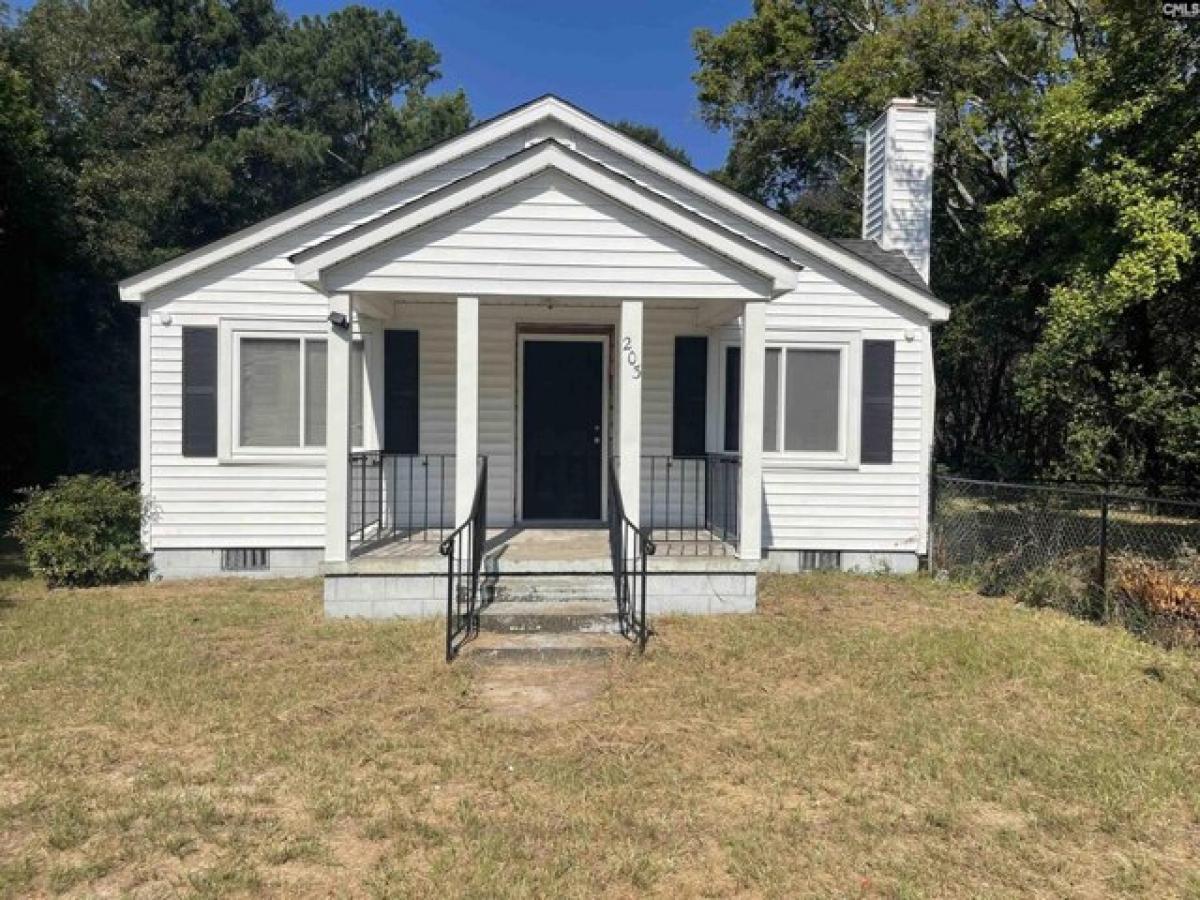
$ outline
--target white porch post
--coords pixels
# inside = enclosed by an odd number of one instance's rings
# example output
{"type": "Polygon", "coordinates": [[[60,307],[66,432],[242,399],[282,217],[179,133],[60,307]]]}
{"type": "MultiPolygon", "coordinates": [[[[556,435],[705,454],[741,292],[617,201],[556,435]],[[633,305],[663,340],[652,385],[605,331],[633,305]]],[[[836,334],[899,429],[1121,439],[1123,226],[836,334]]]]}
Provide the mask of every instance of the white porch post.
{"type": "Polygon", "coordinates": [[[340,313],[344,318],[344,328],[330,322],[328,328],[326,406],[326,527],[325,558],[327,562],[345,562],[349,554],[349,464],[350,442],[349,387],[352,334],[352,300],[349,294],[336,294],[329,297],[331,319],[340,313]]]}
{"type": "Polygon", "coordinates": [[[459,297],[457,301],[455,470],[455,525],[461,524],[470,514],[476,484],[478,464],[478,391],[479,301],[477,297],[459,297]]]}
{"type": "Polygon", "coordinates": [[[640,525],[641,447],[643,336],[643,300],[626,300],[621,303],[620,325],[617,353],[619,419],[618,472],[619,486],[626,516],[636,525],[640,525]]]}
{"type": "Polygon", "coordinates": [[[741,387],[741,430],[740,434],[741,476],[739,536],[738,556],[745,560],[761,560],[763,403],[765,359],[765,302],[745,302],[742,316],[741,387]]]}

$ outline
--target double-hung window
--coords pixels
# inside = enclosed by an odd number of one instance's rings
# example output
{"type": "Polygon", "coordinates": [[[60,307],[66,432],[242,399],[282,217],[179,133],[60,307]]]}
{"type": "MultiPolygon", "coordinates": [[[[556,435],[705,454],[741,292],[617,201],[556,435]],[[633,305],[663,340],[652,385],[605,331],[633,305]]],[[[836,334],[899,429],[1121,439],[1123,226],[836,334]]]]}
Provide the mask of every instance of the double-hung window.
{"type": "MultiPolygon", "coordinates": [[[[321,327],[295,325],[289,328],[234,325],[228,327],[224,336],[230,364],[225,372],[230,400],[222,436],[228,458],[304,457],[319,454],[326,442],[326,420],[328,352],[327,336],[321,327]]],[[[362,341],[352,343],[348,401],[352,447],[363,445],[363,411],[364,354],[362,341]]]]}
{"type": "Polygon", "coordinates": [[[851,356],[857,357],[858,346],[853,339],[821,338],[768,346],[766,350],[764,389],[764,453],[822,462],[857,463],[857,441],[849,423],[856,421],[857,399],[856,365],[851,356]]]}
{"type": "MultiPolygon", "coordinates": [[[[851,466],[859,465],[860,431],[859,424],[862,340],[858,335],[839,332],[813,332],[771,337],[766,347],[764,365],[763,416],[763,451],[767,458],[800,464],[851,466]]],[[[726,351],[724,380],[726,428],[725,449],[735,449],[740,410],[740,348],[731,345],[726,351]]]]}

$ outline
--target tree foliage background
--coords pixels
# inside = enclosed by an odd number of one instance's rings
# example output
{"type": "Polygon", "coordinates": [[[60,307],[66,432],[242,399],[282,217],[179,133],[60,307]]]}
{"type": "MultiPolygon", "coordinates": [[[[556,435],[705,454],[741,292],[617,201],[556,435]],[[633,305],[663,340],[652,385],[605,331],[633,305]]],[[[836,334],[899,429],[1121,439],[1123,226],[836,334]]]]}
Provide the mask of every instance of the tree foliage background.
{"type": "Polygon", "coordinates": [[[438,54],[429,43],[411,36],[398,16],[353,5],[331,15],[287,21],[271,0],[41,0],[17,20],[4,8],[0,38],[0,270],[4,271],[10,347],[0,357],[0,408],[7,431],[0,461],[0,489],[45,480],[60,472],[134,467],[138,456],[136,313],[116,300],[117,280],[229,233],[466,129],[472,117],[462,92],[430,97],[426,90],[438,78],[438,54]]]}
{"type": "MultiPolygon", "coordinates": [[[[1167,481],[1200,481],[1200,94],[1197,80],[1200,25],[1165,20],[1154,4],[1124,0],[756,0],[751,15],[719,33],[695,32],[699,105],[706,122],[733,134],[732,150],[718,178],[831,236],[859,231],[862,131],[893,96],[922,96],[938,108],[933,288],[955,311],[938,336],[940,459],[954,469],[1007,476],[1064,475],[1167,481]]],[[[439,54],[392,13],[351,6],[327,16],[288,20],[271,0],[41,0],[17,18],[0,4],[0,252],[11,346],[0,357],[0,411],[7,431],[0,459],[0,491],[70,471],[132,467],[137,461],[136,316],[116,299],[116,281],[462,131],[472,119],[465,95],[429,93],[439,74],[439,54]]],[[[623,132],[686,161],[653,127],[620,121],[623,132]]]]}
{"type": "Polygon", "coordinates": [[[919,96],[937,105],[939,127],[935,181],[933,289],[954,308],[951,322],[938,335],[939,458],[955,469],[1011,476],[1054,475],[1193,482],[1200,479],[1200,321],[1197,249],[1200,242],[1200,24],[1166,20],[1156,4],[1126,0],[756,0],[752,15],[718,34],[700,30],[693,36],[700,67],[695,77],[705,120],[733,134],[733,148],[721,178],[820,231],[851,234],[859,228],[863,130],[893,96],[919,96]]]}

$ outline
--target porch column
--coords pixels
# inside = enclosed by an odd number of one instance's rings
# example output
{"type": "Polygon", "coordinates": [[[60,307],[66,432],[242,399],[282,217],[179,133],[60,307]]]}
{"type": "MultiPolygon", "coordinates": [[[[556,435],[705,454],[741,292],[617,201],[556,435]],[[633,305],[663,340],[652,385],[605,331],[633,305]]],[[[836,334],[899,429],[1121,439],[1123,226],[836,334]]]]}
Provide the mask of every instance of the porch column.
{"type": "Polygon", "coordinates": [[[349,391],[353,305],[351,295],[336,294],[329,297],[330,321],[328,327],[326,392],[326,525],[325,556],[326,562],[345,562],[349,554],[349,470],[350,436],[349,391]]]}
{"type": "Polygon", "coordinates": [[[761,560],[763,403],[765,359],[765,302],[745,302],[742,316],[740,453],[741,457],[740,519],[738,557],[747,560],[761,560]]]}
{"type": "Polygon", "coordinates": [[[457,302],[455,471],[455,526],[460,525],[470,514],[477,478],[478,462],[478,350],[479,302],[477,297],[459,297],[457,302]]]}
{"type": "Polygon", "coordinates": [[[626,515],[636,526],[640,524],[641,448],[643,337],[643,300],[626,300],[621,303],[620,325],[617,350],[619,422],[618,467],[619,486],[626,515]]]}

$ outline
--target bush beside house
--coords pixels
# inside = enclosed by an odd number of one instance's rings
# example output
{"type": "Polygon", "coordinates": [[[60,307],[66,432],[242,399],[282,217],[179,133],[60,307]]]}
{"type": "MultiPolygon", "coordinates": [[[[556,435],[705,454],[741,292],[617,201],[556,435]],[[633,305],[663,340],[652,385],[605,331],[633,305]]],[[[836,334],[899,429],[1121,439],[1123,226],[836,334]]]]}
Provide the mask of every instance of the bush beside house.
{"type": "Polygon", "coordinates": [[[147,507],[135,477],[119,475],[76,475],[57,479],[50,487],[24,489],[22,498],[14,510],[14,521],[9,533],[20,543],[30,570],[53,587],[84,587],[146,578],[150,562],[141,544],[141,530],[147,515],[147,507]]]}

